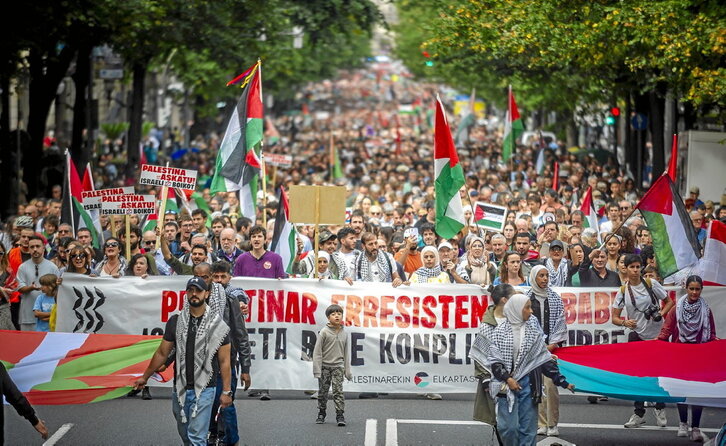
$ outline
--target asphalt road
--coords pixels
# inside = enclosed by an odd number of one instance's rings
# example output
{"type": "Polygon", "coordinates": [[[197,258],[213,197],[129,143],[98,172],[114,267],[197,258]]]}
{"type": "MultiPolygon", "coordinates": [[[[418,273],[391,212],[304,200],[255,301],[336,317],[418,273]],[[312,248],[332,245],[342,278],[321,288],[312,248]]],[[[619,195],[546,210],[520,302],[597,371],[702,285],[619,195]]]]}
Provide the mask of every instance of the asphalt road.
{"type": "MultiPolygon", "coordinates": [[[[491,431],[486,425],[470,422],[473,403],[473,395],[445,395],[442,401],[434,401],[412,395],[388,395],[374,400],[360,400],[355,393],[346,394],[346,427],[336,427],[329,414],[334,412],[330,401],[328,423],[318,426],[314,422],[317,411],[316,403],[299,391],[279,391],[272,394],[273,399],[266,402],[240,395],[236,403],[242,440],[240,444],[259,445],[491,445],[491,431]]],[[[36,408],[41,418],[45,420],[52,434],[60,430],[55,436],[57,445],[180,445],[172,413],[169,389],[154,388],[151,393],[156,397],[149,402],[137,398],[125,398],[86,405],[68,406],[40,406],[36,408]]],[[[622,425],[632,413],[632,403],[613,400],[595,405],[589,404],[582,395],[562,395],[560,439],[579,445],[614,445],[653,446],[694,444],[686,439],[676,437],[677,413],[674,405],[667,408],[669,428],[656,428],[652,409],[648,409],[646,429],[623,429],[622,425]]],[[[28,422],[19,417],[11,407],[5,406],[5,437],[7,445],[28,445],[43,444],[28,422]]],[[[709,436],[726,421],[726,409],[705,408],[701,425],[709,436]]],[[[545,437],[538,437],[540,444],[555,444],[545,437]]]]}

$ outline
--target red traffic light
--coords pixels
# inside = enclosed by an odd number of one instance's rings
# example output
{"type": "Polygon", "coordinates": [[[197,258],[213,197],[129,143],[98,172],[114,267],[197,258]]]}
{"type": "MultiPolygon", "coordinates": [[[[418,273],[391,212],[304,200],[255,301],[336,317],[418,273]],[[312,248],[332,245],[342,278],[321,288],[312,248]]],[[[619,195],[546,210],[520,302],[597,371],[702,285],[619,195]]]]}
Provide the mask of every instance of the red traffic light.
{"type": "Polygon", "coordinates": [[[422,55],[426,58],[429,58],[430,56],[430,54],[426,51],[422,51],[422,55]]]}
{"type": "Polygon", "coordinates": [[[612,107],[610,110],[610,112],[613,117],[617,117],[620,116],[620,109],[617,107],[612,107]]]}

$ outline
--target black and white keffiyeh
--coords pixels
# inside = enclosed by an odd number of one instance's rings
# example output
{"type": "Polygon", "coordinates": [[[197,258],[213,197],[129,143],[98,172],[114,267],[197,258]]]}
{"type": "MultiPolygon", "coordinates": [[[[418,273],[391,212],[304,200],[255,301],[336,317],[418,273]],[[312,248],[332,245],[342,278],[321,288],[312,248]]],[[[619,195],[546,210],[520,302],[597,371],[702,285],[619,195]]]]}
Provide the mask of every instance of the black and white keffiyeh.
{"type": "MultiPolygon", "coordinates": [[[[565,341],[567,337],[567,330],[564,305],[561,297],[551,288],[551,284],[544,288],[540,287],[536,282],[536,274],[546,267],[539,265],[533,267],[530,273],[530,283],[531,287],[526,296],[531,299],[536,299],[535,295],[545,299],[546,304],[548,307],[549,321],[542,321],[543,327],[546,322],[548,324],[546,332],[548,336],[547,343],[553,344],[565,341]]],[[[542,312],[543,318],[545,313],[545,309],[543,307],[542,312]]]]}
{"type": "MultiPolygon", "coordinates": [[[[508,320],[499,325],[492,331],[490,349],[486,359],[488,369],[495,363],[501,363],[514,379],[519,381],[533,370],[551,360],[551,353],[547,350],[542,331],[536,317],[532,316],[520,327],[523,332],[518,352],[515,352],[514,328],[508,320]]],[[[506,388],[509,412],[513,410],[514,395],[510,389],[500,381],[493,377],[490,386],[490,394],[495,398],[502,387],[506,388]]]]}
{"type": "Polygon", "coordinates": [[[358,279],[367,282],[372,282],[376,281],[373,277],[371,263],[376,262],[377,267],[381,274],[380,281],[383,282],[392,282],[393,276],[392,265],[385,252],[378,250],[376,259],[372,262],[368,258],[364,250],[360,253],[356,261],[358,279]]]}
{"type": "Polygon", "coordinates": [[[208,304],[211,310],[215,314],[219,314],[220,317],[223,318],[226,304],[226,292],[222,284],[218,283],[212,283],[208,300],[208,304]]]}
{"type": "MultiPolygon", "coordinates": [[[[229,330],[228,326],[224,323],[220,314],[214,311],[207,305],[204,314],[195,332],[194,351],[194,381],[193,385],[196,398],[191,415],[193,419],[197,414],[197,403],[202,392],[210,382],[213,377],[213,370],[212,361],[229,330]]],[[[186,351],[188,330],[191,319],[188,302],[185,302],[185,307],[179,315],[176,328],[176,354],[177,372],[175,387],[176,396],[181,407],[181,418],[183,424],[187,422],[186,414],[184,410],[187,384],[186,377],[186,351]]]]}
{"type": "Polygon", "coordinates": [[[699,298],[696,302],[692,303],[688,300],[688,296],[684,295],[678,300],[676,306],[676,317],[678,322],[679,340],[685,343],[695,343],[701,341],[708,340],[711,336],[710,309],[705,299],[699,298]]]}
{"type": "Polygon", "coordinates": [[[547,268],[549,275],[549,286],[553,286],[560,287],[565,286],[567,280],[568,274],[569,260],[562,258],[557,268],[555,268],[554,263],[551,258],[547,258],[545,262],[545,267],[547,268]]]}
{"type": "Polygon", "coordinates": [[[487,357],[492,341],[492,336],[496,327],[482,321],[476,336],[470,350],[469,357],[475,361],[491,375],[491,371],[487,363],[487,357]]]}

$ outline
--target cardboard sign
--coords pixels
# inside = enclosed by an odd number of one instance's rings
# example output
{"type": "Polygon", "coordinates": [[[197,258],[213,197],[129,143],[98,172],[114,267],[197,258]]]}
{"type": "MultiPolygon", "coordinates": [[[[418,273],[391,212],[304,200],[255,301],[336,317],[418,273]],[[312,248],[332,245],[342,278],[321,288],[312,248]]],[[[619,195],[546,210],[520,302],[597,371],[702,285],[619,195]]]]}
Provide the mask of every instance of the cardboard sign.
{"type": "Polygon", "coordinates": [[[345,186],[291,186],[289,192],[290,215],[289,220],[294,223],[315,224],[329,224],[340,225],[344,224],[346,212],[345,203],[347,192],[345,186]],[[316,203],[318,212],[316,213],[316,203]]]}
{"type": "Polygon", "coordinates": [[[506,207],[482,202],[476,202],[474,209],[474,220],[477,225],[487,230],[502,232],[505,224],[508,209],[506,207]]]}
{"type": "Polygon", "coordinates": [[[101,213],[108,215],[129,215],[133,214],[142,215],[148,215],[156,212],[156,199],[154,195],[126,194],[128,195],[111,195],[102,197],[101,213]]]}
{"type": "Polygon", "coordinates": [[[193,170],[144,164],[141,169],[139,184],[142,185],[171,187],[188,190],[196,190],[197,171],[193,170]]]}
{"type": "Polygon", "coordinates": [[[265,154],[264,159],[265,157],[265,163],[272,166],[276,166],[281,167],[288,168],[292,166],[293,159],[292,155],[276,154],[265,154]]]}
{"type": "Polygon", "coordinates": [[[100,210],[101,208],[102,196],[134,194],[134,187],[130,186],[131,187],[126,187],[103,189],[82,192],[82,203],[84,210],[100,210]]]}

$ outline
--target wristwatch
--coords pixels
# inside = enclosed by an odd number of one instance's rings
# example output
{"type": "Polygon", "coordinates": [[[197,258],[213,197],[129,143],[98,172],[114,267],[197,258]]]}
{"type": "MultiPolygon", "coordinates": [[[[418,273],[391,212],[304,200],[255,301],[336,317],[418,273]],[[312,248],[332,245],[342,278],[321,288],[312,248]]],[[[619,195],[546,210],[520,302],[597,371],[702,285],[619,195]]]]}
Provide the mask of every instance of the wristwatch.
{"type": "Polygon", "coordinates": [[[232,390],[228,390],[230,391],[223,391],[222,394],[225,395],[229,396],[231,398],[235,397],[234,396],[234,394],[232,390]]]}

